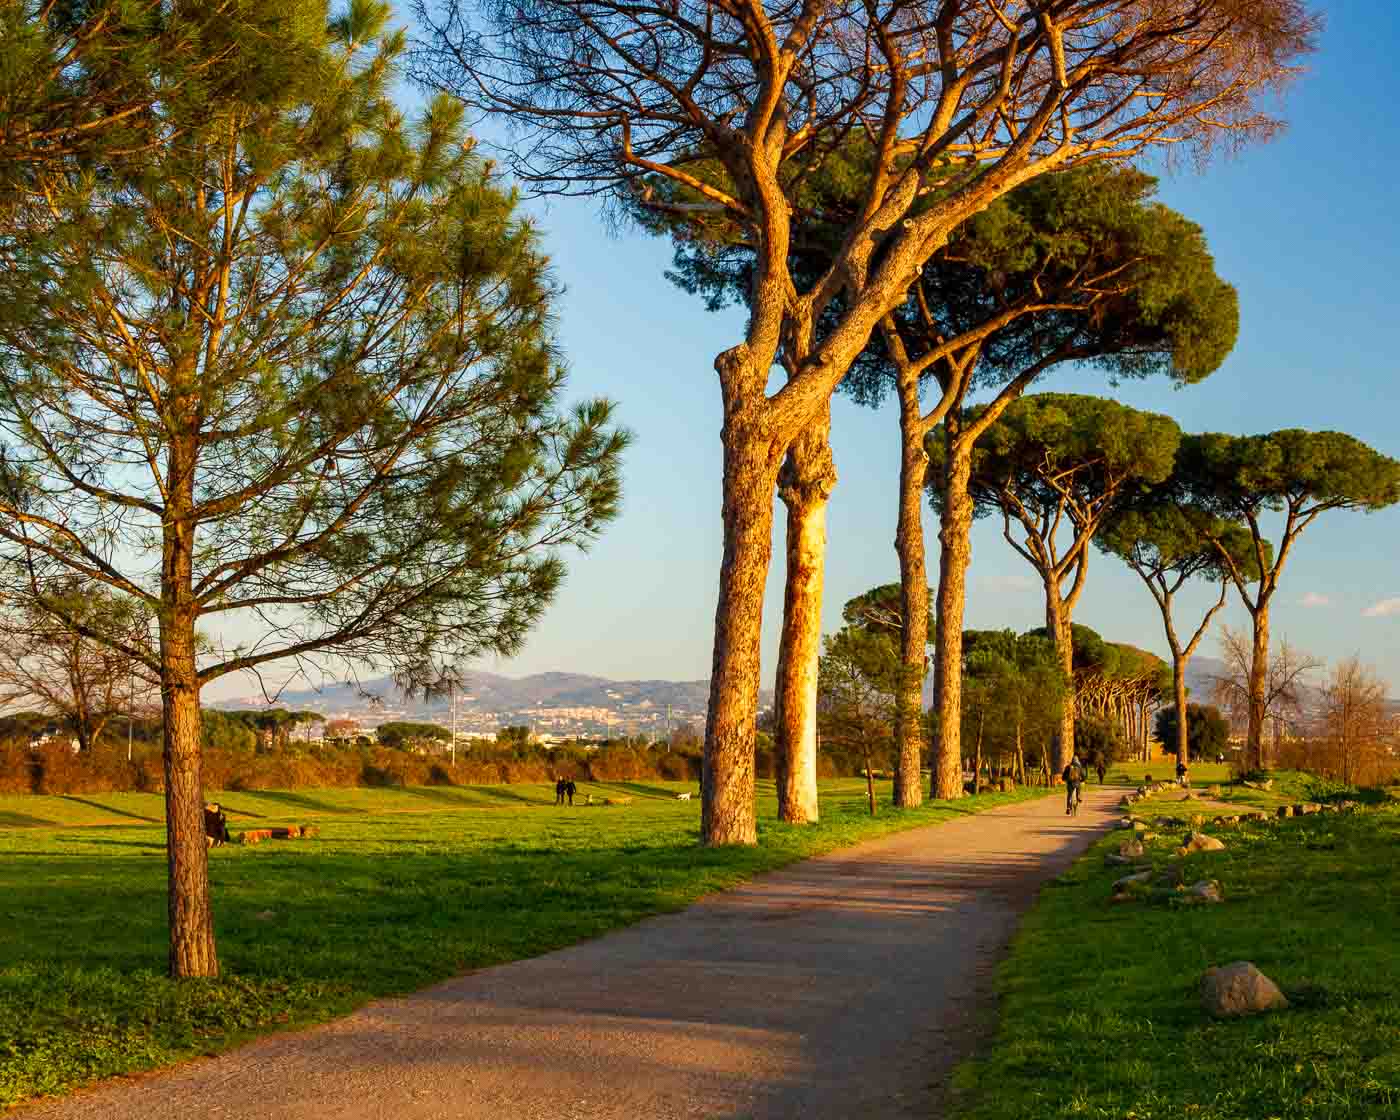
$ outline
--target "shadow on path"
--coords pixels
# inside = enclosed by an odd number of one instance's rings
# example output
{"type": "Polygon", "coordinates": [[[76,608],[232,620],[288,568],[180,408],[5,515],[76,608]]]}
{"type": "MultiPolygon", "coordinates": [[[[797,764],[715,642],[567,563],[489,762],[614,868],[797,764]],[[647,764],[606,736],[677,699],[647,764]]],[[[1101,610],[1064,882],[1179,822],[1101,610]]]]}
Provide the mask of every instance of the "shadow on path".
{"type": "Polygon", "coordinates": [[[154,1120],[185,1120],[217,1114],[223,1120],[322,1120],[370,1116],[412,1120],[515,1117],[645,1120],[652,1118],[927,1118],[937,1115],[939,1084],[986,1030],[993,972],[1018,919],[1045,881],[1061,871],[1112,821],[1113,792],[1091,793],[1078,817],[1067,819],[1057,798],[1027,802],[888,836],[770,873],[690,907],[542,957],[479,971],[402,999],[382,1001],[338,1022],[296,1034],[267,1038],[222,1057],[17,1114],[35,1119],[140,1116],[154,1120]]]}

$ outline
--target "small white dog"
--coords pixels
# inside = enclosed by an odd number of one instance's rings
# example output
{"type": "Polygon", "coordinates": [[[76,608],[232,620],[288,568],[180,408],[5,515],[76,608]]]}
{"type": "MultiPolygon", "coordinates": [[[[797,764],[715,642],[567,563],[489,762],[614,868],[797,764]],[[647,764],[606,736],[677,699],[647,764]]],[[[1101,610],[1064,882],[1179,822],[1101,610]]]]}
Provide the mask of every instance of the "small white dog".
{"type": "Polygon", "coordinates": [[[685,792],[683,793],[679,793],[675,795],[677,800],[682,801],[686,801],[691,800],[693,796],[691,792],[685,792]]]}

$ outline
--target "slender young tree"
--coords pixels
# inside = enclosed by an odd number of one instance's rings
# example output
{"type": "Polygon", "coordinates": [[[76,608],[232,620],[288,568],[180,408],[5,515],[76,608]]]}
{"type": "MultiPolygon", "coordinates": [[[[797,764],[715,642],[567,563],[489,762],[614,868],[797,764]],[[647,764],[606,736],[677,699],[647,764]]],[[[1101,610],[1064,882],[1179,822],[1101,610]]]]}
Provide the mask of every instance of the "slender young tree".
{"type": "Polygon", "coordinates": [[[1334,774],[1342,782],[1349,785],[1376,779],[1388,722],[1387,687],[1372,668],[1362,663],[1356,654],[1335,665],[1321,689],[1321,722],[1334,774]]]}
{"type": "MultiPolygon", "coordinates": [[[[1074,732],[1072,615],[1085,585],[1089,546],[1104,520],[1140,486],[1161,482],[1170,474],[1181,434],[1169,417],[1138,411],[1102,398],[1049,393],[1025,397],[1010,403],[995,424],[986,429],[973,451],[967,490],[979,511],[1001,515],[1005,540],[1035,569],[1044,586],[1047,629],[1072,687],[1062,718],[1052,772],[1058,775],[1073,754],[1074,732]],[[1022,534],[1020,541],[1013,534],[1013,522],[1022,534]]],[[[931,453],[940,441],[930,440],[931,453]]]]}
{"type": "Polygon", "coordinates": [[[908,7],[767,6],[757,0],[731,5],[699,0],[664,7],[632,0],[515,0],[470,7],[453,0],[413,0],[423,38],[415,62],[420,80],[508,118],[518,131],[508,150],[516,174],[542,190],[648,199],[648,177],[662,176],[701,195],[681,212],[722,218],[741,228],[755,259],[745,336],[714,359],[724,405],[723,554],[718,586],[701,834],[708,843],[754,843],[753,762],[763,592],[771,550],[772,498],[788,449],[821,419],[831,394],[882,319],[904,300],[920,269],[962,222],[1022,182],[1079,163],[1130,158],[1159,143],[1190,147],[1267,135],[1276,125],[1256,107],[1259,95],[1277,90],[1312,42],[1313,23],[1300,0],[1203,0],[1125,5],[1119,0],[1062,0],[1010,8],[993,0],[940,0],[908,7]],[[826,216],[802,208],[803,184],[856,133],[868,135],[872,153],[850,218],[833,231],[837,251],[818,277],[799,286],[789,255],[813,224],[828,229],[826,216]],[[727,190],[693,171],[707,162],[724,167],[727,190]],[[784,387],[770,397],[767,386],[775,365],[787,374],[784,387]]]}
{"type": "Polygon", "coordinates": [[[84,586],[65,579],[46,589],[43,598],[21,597],[0,606],[0,706],[34,706],[71,728],[83,752],[91,752],[111,719],[124,713],[129,719],[136,703],[150,701],[155,681],[146,661],[126,653],[122,647],[152,651],[151,616],[145,604],[98,587],[84,586]],[[105,635],[103,640],[90,638],[60,621],[59,616],[75,618],[87,632],[105,635]]]}
{"type": "MultiPolygon", "coordinates": [[[[1308,677],[1325,666],[1324,661],[1302,650],[1284,638],[1275,643],[1268,659],[1265,682],[1263,725],[1271,730],[1275,753],[1290,729],[1297,734],[1301,728],[1308,677]]],[[[1250,714],[1253,653],[1253,633],[1226,626],[1222,627],[1219,648],[1224,669],[1211,676],[1211,697],[1229,715],[1232,725],[1247,728],[1250,714]]],[[[1244,761],[1246,770],[1255,764],[1248,754],[1244,761]]]]}
{"type": "MultiPolygon", "coordinates": [[[[346,664],[392,669],[408,685],[439,683],[462,658],[516,648],[559,584],[562,546],[587,543],[616,511],[621,435],[612,429],[607,401],[558,411],[563,376],[549,334],[554,285],[532,229],[469,148],[458,103],[440,97],[409,121],[387,93],[403,37],[386,33],[387,5],[360,0],[327,26],[313,9],[281,8],[286,24],[255,53],[230,55],[245,81],[226,81],[219,96],[158,103],[160,144],[92,176],[76,170],[49,192],[45,235],[8,241],[9,267],[0,271],[0,304],[28,302],[36,314],[0,321],[0,578],[33,596],[61,575],[99,583],[155,613],[160,641],[155,652],[115,642],[161,678],[166,785],[171,973],[177,977],[218,975],[203,833],[199,690],[213,680],[283,659],[339,657],[346,664]],[[218,640],[232,629],[261,635],[243,646],[218,640]]],[[[113,641],[56,600],[43,600],[54,617],[86,638],[113,641]]]]}
{"type": "MultiPolygon", "coordinates": [[[[1020,635],[1007,631],[968,631],[963,635],[964,673],[969,686],[961,695],[963,724],[975,735],[972,753],[973,773],[980,776],[984,745],[989,737],[998,745],[999,753],[1010,753],[1018,781],[1026,783],[1026,740],[1058,727],[1070,685],[1051,641],[1036,633],[1020,635]]],[[[981,778],[974,777],[974,793],[981,778]]]]}
{"type": "Polygon", "coordinates": [[[1252,645],[1248,697],[1247,767],[1262,770],[1266,763],[1263,735],[1268,706],[1269,609],[1290,554],[1300,534],[1322,514],[1334,510],[1375,511],[1400,501],[1400,463],[1345,433],[1291,429],[1254,436],[1235,436],[1211,433],[1183,438],[1177,472],[1194,500],[1223,521],[1244,523],[1251,537],[1253,567],[1238,565],[1224,533],[1210,537],[1252,621],[1252,645]],[[1264,522],[1272,515],[1283,520],[1276,540],[1271,542],[1264,522]]]}
{"type": "Polygon", "coordinates": [[[1214,541],[1228,551],[1240,573],[1258,579],[1249,532],[1242,524],[1222,524],[1208,513],[1179,501],[1170,480],[1114,514],[1096,537],[1096,544],[1104,551],[1122,559],[1143,581],[1158,606],[1172,660],[1175,752],[1183,762],[1189,761],[1186,671],[1190,661],[1229,594],[1230,574],[1214,541]],[[1188,638],[1183,641],[1174,616],[1175,595],[1193,578],[1219,584],[1219,594],[1188,638]]]}

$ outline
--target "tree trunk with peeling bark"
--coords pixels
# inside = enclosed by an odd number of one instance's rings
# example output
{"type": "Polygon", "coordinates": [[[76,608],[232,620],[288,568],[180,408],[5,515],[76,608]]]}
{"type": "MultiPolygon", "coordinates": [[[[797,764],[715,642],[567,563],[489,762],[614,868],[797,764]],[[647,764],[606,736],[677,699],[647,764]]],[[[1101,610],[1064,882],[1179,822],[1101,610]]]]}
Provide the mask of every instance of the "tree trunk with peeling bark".
{"type": "Polygon", "coordinates": [[[928,615],[929,611],[926,558],[923,535],[922,500],[929,460],[923,446],[923,425],[920,413],[916,379],[900,379],[901,458],[897,526],[895,545],[899,561],[901,585],[901,669],[895,698],[894,737],[896,755],[895,806],[913,808],[922,803],[923,682],[927,672],[928,615]]]}
{"type": "MultiPolygon", "coordinates": [[[[757,834],[754,795],[754,752],[760,665],[760,644],[765,583],[771,556],[773,498],[778,470],[769,433],[747,431],[743,426],[743,401],[727,392],[724,443],[723,505],[724,547],[719,583],[704,760],[701,837],[706,845],[756,844],[757,834]]],[[[743,360],[731,353],[721,356],[717,366],[743,360]]]]}
{"type": "Polygon", "coordinates": [[[1058,581],[1047,577],[1045,583],[1046,607],[1046,624],[1066,679],[1066,693],[1054,745],[1055,751],[1049,780],[1051,785],[1069,763],[1074,753],[1074,733],[1076,702],[1073,668],[1073,649],[1072,628],[1061,599],[1058,581]]]}
{"type": "Polygon", "coordinates": [[[966,574],[970,561],[970,535],[974,509],[969,490],[971,463],[971,442],[964,446],[954,433],[955,426],[950,416],[947,425],[948,450],[942,488],[940,531],[940,574],[937,595],[937,618],[934,661],[937,730],[934,748],[932,797],[939,800],[961,796],[961,686],[962,634],[966,595],[966,574]]]}
{"type": "Polygon", "coordinates": [[[817,693],[826,534],[826,507],[837,478],[829,446],[830,408],[828,404],[821,419],[792,444],[779,479],[779,494],[787,508],[785,596],[776,689],[779,819],[792,823],[815,823],[819,817],[817,781],[817,693]]]}
{"type": "Polygon", "coordinates": [[[195,616],[192,575],[195,544],[193,527],[187,515],[192,508],[195,467],[194,440],[173,442],[169,455],[170,490],[163,534],[160,623],[163,723],[163,756],[167,831],[169,971],[173,978],[218,977],[219,967],[214,936],[203,813],[200,692],[194,644],[195,616]]]}
{"type": "Polygon", "coordinates": [[[1174,701],[1177,717],[1177,746],[1178,758],[1182,764],[1189,764],[1189,738],[1187,722],[1188,708],[1186,679],[1185,675],[1186,663],[1184,658],[1174,651],[1173,666],[1174,701]]]}
{"type": "Polygon", "coordinates": [[[1248,730],[1246,756],[1251,769],[1266,769],[1264,739],[1264,726],[1267,714],[1268,700],[1269,617],[1267,605],[1253,611],[1253,631],[1252,652],[1248,685],[1248,730]]]}

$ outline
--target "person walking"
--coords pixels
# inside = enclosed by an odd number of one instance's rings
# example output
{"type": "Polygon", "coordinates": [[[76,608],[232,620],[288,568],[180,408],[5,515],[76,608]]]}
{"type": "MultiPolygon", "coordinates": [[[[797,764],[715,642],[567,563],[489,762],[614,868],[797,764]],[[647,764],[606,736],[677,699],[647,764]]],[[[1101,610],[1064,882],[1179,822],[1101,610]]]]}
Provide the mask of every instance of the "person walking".
{"type": "Polygon", "coordinates": [[[1077,810],[1080,798],[1080,792],[1086,776],[1085,768],[1076,752],[1061,774],[1067,786],[1067,792],[1066,815],[1073,815],[1077,810]]]}
{"type": "Polygon", "coordinates": [[[563,805],[565,801],[566,780],[560,776],[556,781],[556,796],[555,805],[563,805]]]}
{"type": "Polygon", "coordinates": [[[564,788],[564,792],[567,797],[567,804],[572,807],[576,790],[574,780],[570,779],[565,782],[564,788]]]}
{"type": "Polygon", "coordinates": [[[1189,788],[1189,774],[1187,765],[1179,757],[1176,767],[1176,775],[1179,785],[1183,788],[1189,788]]]}

